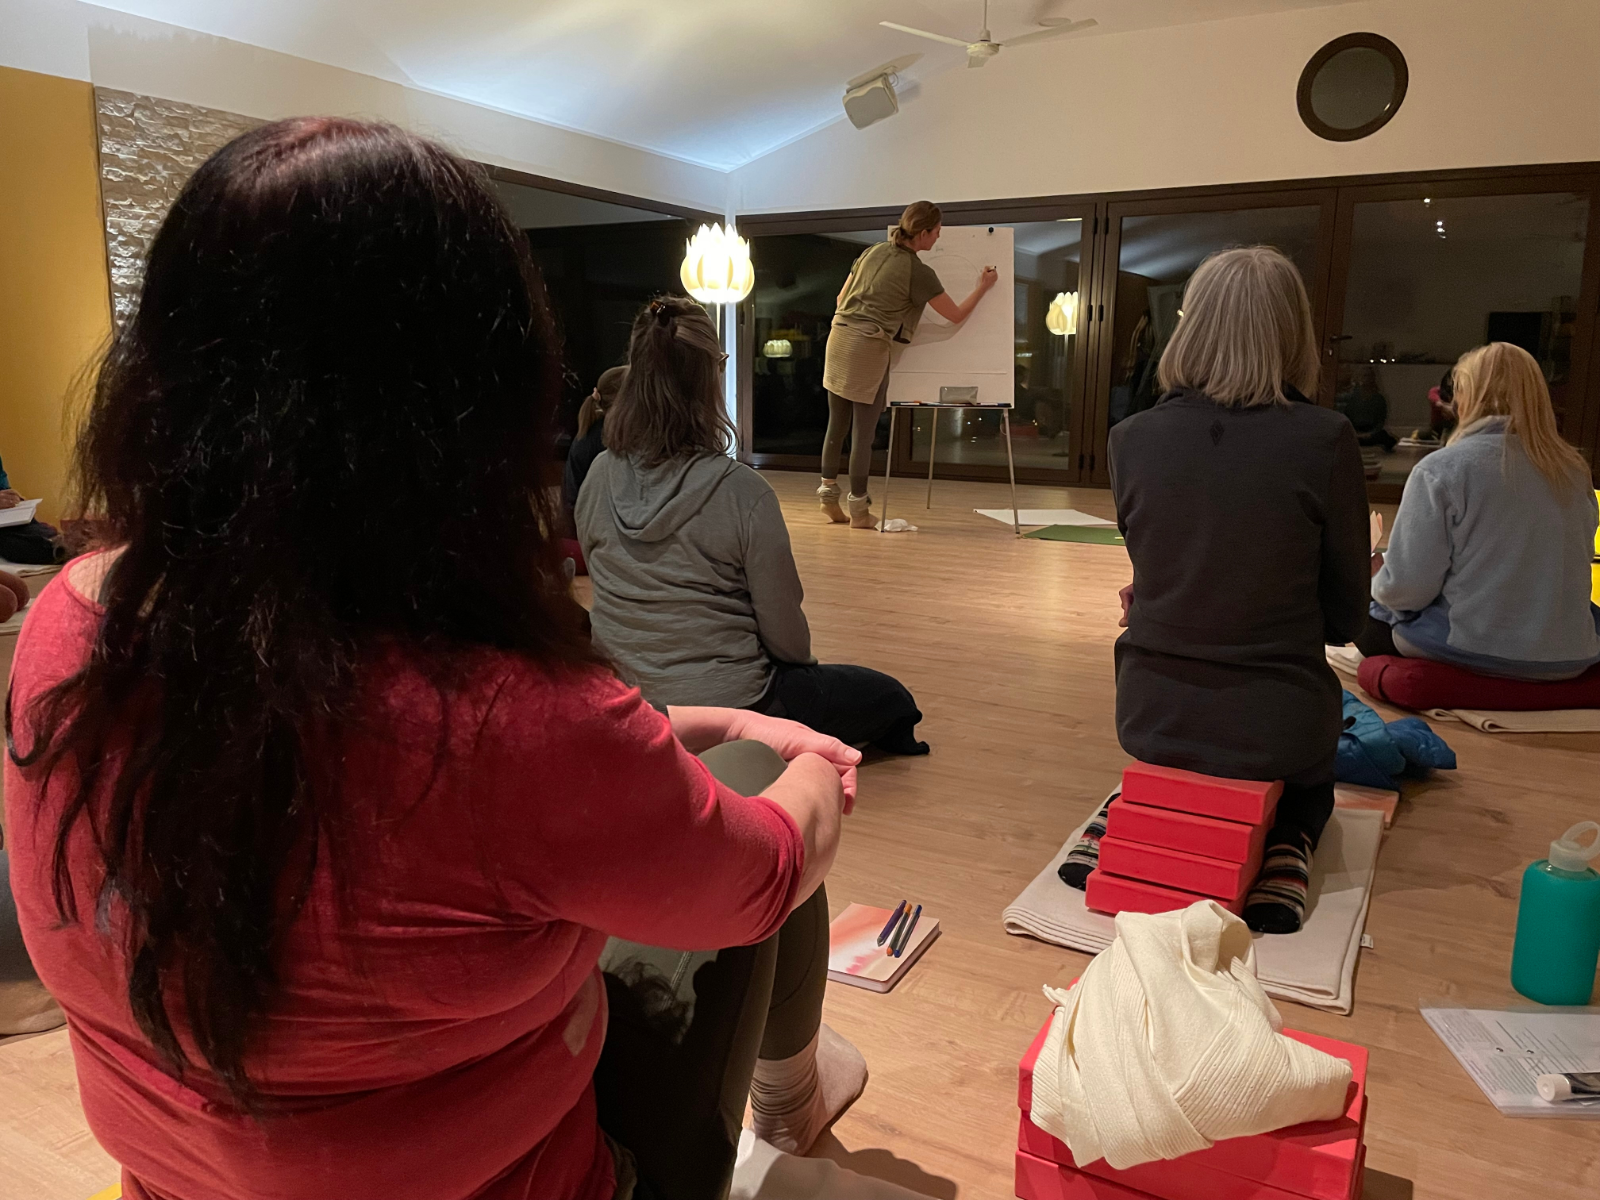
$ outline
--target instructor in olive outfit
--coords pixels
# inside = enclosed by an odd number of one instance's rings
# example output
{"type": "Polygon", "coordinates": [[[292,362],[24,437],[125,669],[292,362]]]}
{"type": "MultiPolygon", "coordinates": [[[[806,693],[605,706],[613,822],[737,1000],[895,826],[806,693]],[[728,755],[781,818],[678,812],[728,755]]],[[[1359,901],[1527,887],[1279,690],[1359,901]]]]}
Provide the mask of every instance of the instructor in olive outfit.
{"type": "Polygon", "coordinates": [[[919,252],[931,249],[941,236],[942,211],[929,201],[917,201],[906,208],[887,241],[873,245],[858,257],[838,296],[825,354],[824,385],[829,397],[829,419],[823,447],[818,495],[823,513],[832,521],[863,529],[875,527],[867,491],[873,436],[886,403],[893,346],[911,342],[926,306],[954,324],[962,324],[999,277],[993,266],[985,269],[972,293],[959,305],[948,296],[936,272],[919,258],[919,252]],[[846,432],[851,435],[849,516],[841,508],[837,473],[846,432]]]}

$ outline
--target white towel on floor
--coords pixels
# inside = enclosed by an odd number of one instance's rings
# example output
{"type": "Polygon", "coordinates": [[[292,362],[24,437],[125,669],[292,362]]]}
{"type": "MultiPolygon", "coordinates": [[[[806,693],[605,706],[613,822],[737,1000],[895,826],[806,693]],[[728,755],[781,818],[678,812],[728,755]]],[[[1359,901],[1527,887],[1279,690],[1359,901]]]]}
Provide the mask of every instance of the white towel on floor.
{"type": "Polygon", "coordinates": [[[806,1158],[789,1155],[756,1138],[750,1129],[742,1132],[728,1200],[926,1200],[925,1195],[887,1181],[848,1170],[825,1158],[806,1158]]]}
{"type": "MultiPolygon", "coordinates": [[[[1353,1005],[1353,982],[1383,828],[1381,812],[1336,808],[1314,857],[1306,922],[1298,934],[1257,936],[1257,975],[1266,993],[1273,997],[1339,1013],[1349,1013],[1353,1005]]],[[[1059,851],[1002,915],[1007,933],[1025,935],[1093,955],[1106,948],[1115,936],[1113,918],[1087,909],[1083,892],[1063,884],[1055,872],[1094,813],[1090,812],[1065,841],[1059,851]]]]}
{"type": "Polygon", "coordinates": [[[1353,680],[1357,677],[1359,667],[1364,657],[1354,645],[1325,647],[1325,656],[1329,664],[1335,671],[1347,676],[1353,680]]]}
{"type": "Polygon", "coordinates": [[[1600,709],[1510,711],[1427,709],[1422,712],[1429,719],[1461,721],[1485,733],[1600,733],[1600,709]]]}
{"type": "Polygon", "coordinates": [[[1344,1110],[1351,1073],[1350,1063],[1282,1036],[1282,1019],[1256,980],[1252,934],[1239,918],[1209,899],[1164,914],[1121,913],[1115,920],[1117,939],[1090,964],[1070,991],[1044,990],[1058,1007],[1033,1072],[1032,1123],[1066,1142],[1079,1165],[1101,1159],[1120,1170],[1205,1149],[1221,1139],[1255,1135],[1302,1122],[1334,1119],[1344,1110]]]}
{"type": "MultiPolygon", "coordinates": [[[[1094,516],[1078,510],[1069,509],[1022,509],[1016,515],[1020,525],[1049,525],[1106,526],[1115,525],[1114,521],[1094,516]]],[[[1013,523],[1013,509],[974,509],[975,513],[1009,525],[1013,523]]]]}

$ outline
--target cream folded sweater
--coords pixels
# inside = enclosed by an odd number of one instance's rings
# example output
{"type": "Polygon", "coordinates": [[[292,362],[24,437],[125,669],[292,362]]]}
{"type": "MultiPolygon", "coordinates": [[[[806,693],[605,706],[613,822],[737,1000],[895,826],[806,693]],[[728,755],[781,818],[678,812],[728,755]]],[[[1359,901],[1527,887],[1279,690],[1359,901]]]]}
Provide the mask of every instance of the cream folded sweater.
{"type": "Polygon", "coordinates": [[[1101,1159],[1118,1170],[1207,1148],[1216,1141],[1339,1116],[1345,1109],[1351,1064],[1283,1036],[1281,1017],[1256,980],[1252,935],[1241,920],[1210,900],[1158,916],[1125,912],[1116,917],[1117,939],[1091,962],[1071,990],[1043,989],[1058,1008],[1034,1070],[1031,1118],[1036,1125],[1067,1143],[1078,1163],[1101,1159]]]}

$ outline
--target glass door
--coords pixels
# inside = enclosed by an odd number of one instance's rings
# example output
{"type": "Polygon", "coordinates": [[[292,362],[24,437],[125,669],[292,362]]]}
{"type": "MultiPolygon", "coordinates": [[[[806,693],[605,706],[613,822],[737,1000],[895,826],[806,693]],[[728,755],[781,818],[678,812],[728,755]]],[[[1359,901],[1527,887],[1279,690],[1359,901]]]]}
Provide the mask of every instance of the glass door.
{"type": "MultiPolygon", "coordinates": [[[[825,347],[839,293],[856,259],[867,246],[886,240],[887,222],[878,222],[868,229],[759,235],[751,240],[756,286],[741,308],[741,370],[749,371],[744,383],[750,427],[742,441],[758,465],[816,470],[830,411],[823,384],[825,347]]],[[[880,423],[875,452],[887,449],[887,414],[880,423]]],[[[875,470],[882,471],[882,453],[875,453],[875,470]]]]}
{"type": "MultiPolygon", "coordinates": [[[[1087,414],[1083,401],[1088,377],[1088,318],[1084,315],[1092,292],[1093,212],[1037,220],[1005,220],[987,215],[950,213],[948,224],[1003,224],[1013,229],[1015,281],[1014,307],[1015,401],[1010,413],[1011,448],[1019,481],[1058,484],[1077,482],[1087,414]]],[[[935,452],[935,473],[982,479],[1006,479],[1007,457],[999,411],[944,410],[913,414],[896,461],[896,471],[926,473],[931,446],[935,452]]]]}
{"type": "Polygon", "coordinates": [[[1103,311],[1097,300],[1096,397],[1095,425],[1084,469],[1086,482],[1109,483],[1105,446],[1111,426],[1153,405],[1162,393],[1156,376],[1160,358],[1177,325],[1184,288],[1193,272],[1208,255],[1226,248],[1263,244],[1275,246],[1297,264],[1305,280],[1320,334],[1337,195],[1331,188],[1316,190],[1222,196],[1213,199],[1134,202],[1110,205],[1105,252],[1103,311]]]}
{"type": "Polygon", "coordinates": [[[1407,184],[1341,189],[1338,270],[1330,296],[1330,330],[1325,348],[1324,399],[1345,412],[1356,426],[1373,497],[1394,500],[1419,459],[1438,448],[1454,427],[1446,376],[1461,353],[1490,341],[1506,341],[1526,348],[1541,364],[1564,435],[1580,446],[1586,442],[1588,347],[1596,298],[1582,295],[1586,258],[1594,254],[1595,205],[1586,178],[1547,177],[1497,183],[1407,184]]]}

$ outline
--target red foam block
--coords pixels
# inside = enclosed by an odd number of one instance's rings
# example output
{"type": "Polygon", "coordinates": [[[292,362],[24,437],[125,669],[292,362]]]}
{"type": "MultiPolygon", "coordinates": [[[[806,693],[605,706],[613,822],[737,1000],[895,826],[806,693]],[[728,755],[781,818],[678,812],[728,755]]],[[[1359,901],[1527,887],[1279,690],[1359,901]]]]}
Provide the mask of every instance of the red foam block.
{"type": "Polygon", "coordinates": [[[1276,1200],[1280,1193],[1316,1200],[1348,1200],[1358,1194],[1365,1118],[1368,1053],[1365,1047],[1287,1029],[1284,1035],[1351,1062],[1353,1075],[1345,1113],[1335,1120],[1301,1124],[1263,1134],[1220,1141],[1207,1150],[1121,1172],[1109,1167],[1103,1159],[1081,1166],[1075,1163],[1068,1146],[1033,1125],[1026,1115],[1031,1111],[1033,1066],[1048,1034],[1048,1022],[1036,1037],[1020,1063],[1018,1100],[1024,1119],[1019,1143],[1028,1155],[1102,1179],[1134,1193],[1162,1200],[1237,1200],[1241,1197],[1276,1200]],[[1277,1190],[1265,1192],[1238,1191],[1233,1179],[1277,1190]],[[1210,1187],[1199,1187],[1202,1171],[1210,1187]]]}
{"type": "Polygon", "coordinates": [[[1135,763],[1124,769],[1121,796],[1131,802],[1249,824],[1270,823],[1282,792],[1282,783],[1228,779],[1178,769],[1135,763]]]}
{"type": "Polygon", "coordinates": [[[1113,915],[1123,911],[1159,913],[1185,908],[1198,901],[1212,899],[1236,915],[1242,914],[1244,903],[1250,884],[1246,883],[1244,889],[1232,898],[1219,898],[1182,890],[1143,880],[1123,877],[1098,868],[1089,874],[1086,884],[1086,905],[1092,910],[1113,915]]]}
{"type": "Polygon", "coordinates": [[[1232,900],[1248,890],[1260,869],[1259,859],[1254,863],[1228,862],[1178,850],[1146,845],[1107,835],[1099,843],[1099,868],[1113,875],[1157,884],[1222,900],[1232,900]]]}
{"type": "MultiPolygon", "coordinates": [[[[1310,1200],[1304,1193],[1254,1179],[1232,1174],[1195,1160],[1200,1156],[1192,1154],[1173,1160],[1159,1160],[1120,1170],[1106,1167],[1103,1161],[1088,1168],[1066,1165],[1074,1160],[1065,1144],[1034,1125],[1025,1112],[1019,1120],[1018,1152],[1054,1165],[1059,1171],[1083,1174],[1153,1200],[1256,1200],[1310,1200]]],[[[1352,1196],[1358,1195],[1359,1162],[1365,1147],[1358,1148],[1358,1166],[1352,1178],[1352,1196]]]]}
{"type": "Polygon", "coordinates": [[[1265,822],[1253,825],[1134,803],[1120,797],[1111,804],[1108,817],[1107,833],[1120,839],[1197,854],[1209,858],[1239,863],[1260,863],[1268,828],[1265,822]]]}
{"type": "Polygon", "coordinates": [[[1096,1176],[1079,1172],[1019,1150],[1016,1156],[1015,1179],[1015,1195],[1021,1200],[1153,1200],[1148,1194],[1096,1176]]]}

